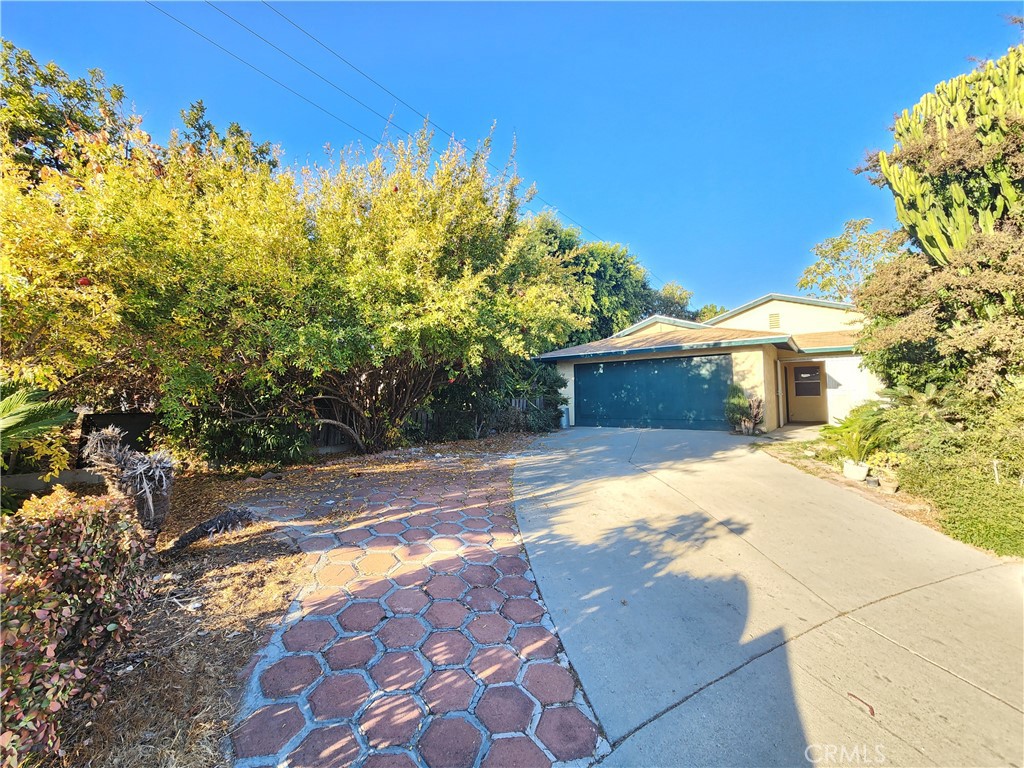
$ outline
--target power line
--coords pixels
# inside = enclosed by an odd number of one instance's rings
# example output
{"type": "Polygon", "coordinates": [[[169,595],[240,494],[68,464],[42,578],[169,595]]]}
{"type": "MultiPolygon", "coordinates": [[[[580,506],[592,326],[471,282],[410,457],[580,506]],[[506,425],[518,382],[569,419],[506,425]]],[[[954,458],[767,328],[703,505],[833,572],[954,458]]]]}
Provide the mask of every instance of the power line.
{"type": "Polygon", "coordinates": [[[379,112],[315,70],[293,56],[263,36],[208,0],[204,0],[206,4],[226,17],[234,23],[277,51],[336,90],[366,109],[388,124],[392,124],[407,135],[413,135],[407,130],[393,122],[392,118],[379,112]]]}
{"type": "MultiPolygon", "coordinates": [[[[340,123],[375,143],[380,141],[297,91],[175,16],[156,5],[150,0],[145,0],[148,5],[238,61],[340,123]]],[[[411,138],[413,134],[349,93],[333,82],[291,55],[223,10],[206,0],[207,4],[274,49],[385,121],[387,125],[393,125],[411,138]]],[[[366,78],[420,116],[454,141],[455,136],[438,125],[350,62],[283,14],[264,0],[263,4],[366,78]]],[[[595,232],[559,209],[537,193],[534,199],[559,211],[561,216],[598,239],[603,239],[595,232]]],[[[499,173],[505,171],[488,159],[487,164],[499,173]]],[[[441,155],[436,149],[431,148],[432,154],[441,155]]]]}
{"type": "Polygon", "coordinates": [[[426,115],[419,111],[355,65],[332,48],[277,9],[265,0],[261,0],[262,4],[334,56],[382,90],[387,93],[450,138],[454,138],[454,135],[435,123],[426,115]]]}
{"type": "Polygon", "coordinates": [[[230,56],[291,93],[332,118],[375,143],[380,141],[358,128],[270,75],[255,65],[244,59],[171,14],[167,12],[149,0],[145,0],[148,5],[200,37],[230,56]]]}
{"type": "MultiPolygon", "coordinates": [[[[432,120],[425,114],[415,108],[381,83],[359,68],[346,58],[265,0],[261,0],[262,4],[272,11],[296,29],[389,95],[418,115],[446,136],[454,140],[455,136],[432,120]]],[[[560,214],[567,220],[589,233],[599,240],[603,239],[592,230],[559,209],[560,214]]],[[[557,209],[558,207],[537,194],[534,198],[547,206],[557,209]]],[[[499,172],[503,170],[492,162],[488,161],[488,165],[499,172]]]]}

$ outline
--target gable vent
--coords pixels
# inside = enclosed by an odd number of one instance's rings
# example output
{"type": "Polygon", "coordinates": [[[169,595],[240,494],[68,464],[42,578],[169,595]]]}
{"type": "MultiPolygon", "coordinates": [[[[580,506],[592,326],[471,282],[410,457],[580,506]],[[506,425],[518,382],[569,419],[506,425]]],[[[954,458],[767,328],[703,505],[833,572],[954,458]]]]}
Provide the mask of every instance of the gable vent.
{"type": "Polygon", "coordinates": [[[779,313],[769,313],[769,329],[775,330],[780,328],[780,317],[779,313]]]}

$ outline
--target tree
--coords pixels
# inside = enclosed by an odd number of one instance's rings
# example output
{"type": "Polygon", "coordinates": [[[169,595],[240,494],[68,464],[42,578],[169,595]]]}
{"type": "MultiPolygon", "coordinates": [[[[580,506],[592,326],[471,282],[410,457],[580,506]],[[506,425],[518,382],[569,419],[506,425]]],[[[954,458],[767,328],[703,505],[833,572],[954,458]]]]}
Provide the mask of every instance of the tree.
{"type": "Polygon", "coordinates": [[[117,142],[130,127],[130,122],[120,113],[125,92],[119,85],[108,86],[100,70],[91,70],[86,78],[72,78],[54,63],[40,65],[27,50],[17,48],[9,40],[3,40],[2,81],[0,112],[0,138],[14,163],[28,170],[30,179],[37,180],[42,167],[65,171],[69,163],[69,153],[74,151],[74,134],[82,132],[93,134],[103,132],[107,141],[117,142]]]}
{"type": "Polygon", "coordinates": [[[891,384],[959,383],[974,391],[995,395],[1024,372],[1024,218],[1024,46],[1016,46],[999,60],[987,62],[982,68],[943,83],[897,120],[892,130],[896,142],[891,152],[881,152],[870,163],[876,181],[893,192],[898,218],[907,231],[912,249],[879,267],[856,296],[869,319],[861,344],[870,365],[891,384]]]}
{"type": "Polygon", "coordinates": [[[652,293],[646,272],[628,248],[620,244],[593,242],[581,245],[572,256],[570,266],[575,277],[591,291],[592,303],[587,312],[590,322],[588,328],[572,333],[570,344],[581,344],[608,337],[651,314],[652,293]]]}
{"type": "Polygon", "coordinates": [[[872,220],[866,218],[846,221],[842,235],[826,239],[811,250],[818,259],[805,270],[797,283],[798,288],[816,297],[841,302],[852,302],[857,291],[867,277],[881,264],[894,258],[907,237],[904,232],[882,229],[868,232],[872,220]]]}
{"type": "Polygon", "coordinates": [[[711,303],[709,303],[704,305],[697,311],[695,320],[699,322],[705,322],[727,311],[726,307],[711,303]]]}
{"type": "Polygon", "coordinates": [[[670,281],[657,290],[652,291],[651,309],[652,313],[685,320],[694,320],[697,314],[688,306],[693,295],[692,291],[687,290],[674,281],[670,281]]]}
{"type": "Polygon", "coordinates": [[[523,357],[564,342],[567,334],[583,324],[576,310],[579,299],[570,264],[549,249],[524,247],[519,215],[518,178],[508,172],[494,179],[488,173],[489,140],[470,155],[462,145],[452,142],[435,165],[432,159],[431,135],[424,130],[408,140],[392,142],[368,157],[354,156],[342,159],[334,170],[320,168],[307,180],[307,207],[314,212],[317,297],[327,301],[309,301],[306,308],[320,333],[300,367],[311,376],[310,399],[335,405],[334,417],[320,420],[345,430],[364,450],[379,450],[400,441],[403,421],[445,381],[507,355],[523,357]],[[345,349],[347,366],[321,359],[314,350],[345,349]]]}

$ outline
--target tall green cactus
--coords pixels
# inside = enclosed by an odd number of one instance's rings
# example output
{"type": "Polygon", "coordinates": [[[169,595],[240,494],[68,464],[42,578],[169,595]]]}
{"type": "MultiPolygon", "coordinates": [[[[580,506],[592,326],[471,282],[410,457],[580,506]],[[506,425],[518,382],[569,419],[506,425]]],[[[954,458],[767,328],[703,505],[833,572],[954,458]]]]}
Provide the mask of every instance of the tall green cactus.
{"type": "Polygon", "coordinates": [[[999,148],[1012,135],[1017,141],[1024,130],[1024,46],[1016,46],[999,60],[987,62],[983,68],[939,84],[933,93],[926,94],[911,111],[905,110],[892,127],[896,144],[891,152],[879,152],[878,167],[886,184],[894,194],[897,217],[930,260],[937,266],[948,266],[951,252],[964,248],[974,231],[991,234],[1003,217],[1020,215],[1024,199],[1024,171],[1007,164],[999,148]],[[968,174],[961,169],[952,170],[934,162],[934,157],[946,158],[951,144],[970,134],[980,143],[979,165],[968,174]]]}

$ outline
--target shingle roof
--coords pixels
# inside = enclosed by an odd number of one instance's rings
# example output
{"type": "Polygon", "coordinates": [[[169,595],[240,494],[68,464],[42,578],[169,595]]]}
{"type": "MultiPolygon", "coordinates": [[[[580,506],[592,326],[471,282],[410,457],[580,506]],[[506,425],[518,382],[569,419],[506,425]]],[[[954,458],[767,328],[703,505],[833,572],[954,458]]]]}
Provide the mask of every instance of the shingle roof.
{"type": "Polygon", "coordinates": [[[801,351],[808,352],[840,349],[844,350],[854,348],[859,332],[852,330],[839,330],[811,333],[795,334],[791,337],[801,351]]]}
{"type": "Polygon", "coordinates": [[[625,336],[615,336],[586,344],[557,350],[538,356],[538,360],[551,360],[622,355],[644,352],[663,352],[693,349],[768,344],[780,344],[792,348],[789,336],[775,332],[720,328],[676,328],[660,331],[653,331],[625,336]]]}

